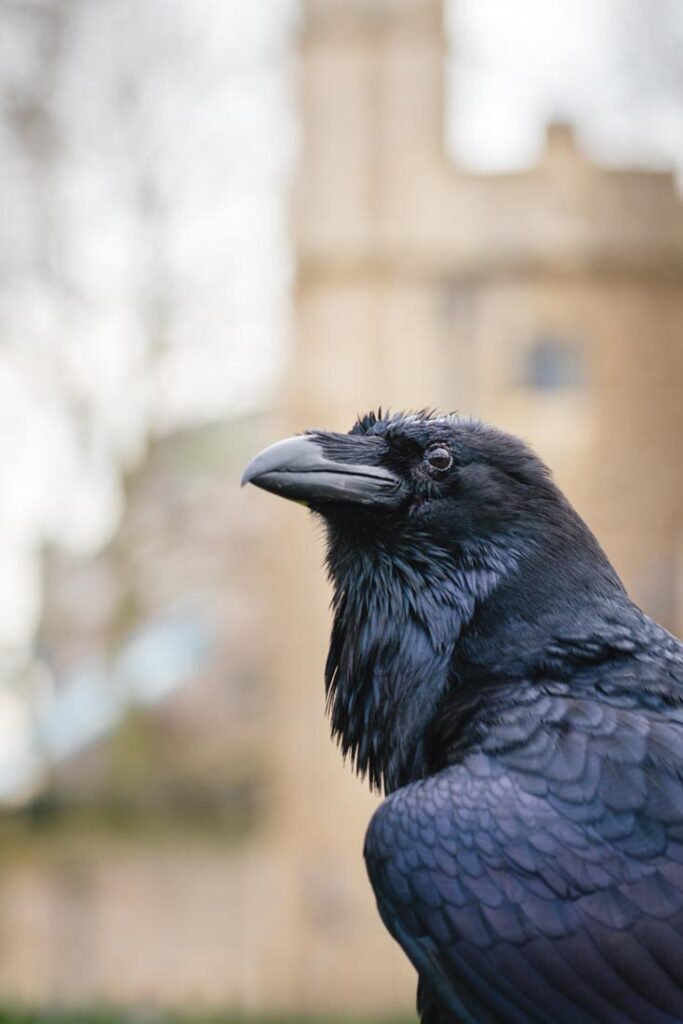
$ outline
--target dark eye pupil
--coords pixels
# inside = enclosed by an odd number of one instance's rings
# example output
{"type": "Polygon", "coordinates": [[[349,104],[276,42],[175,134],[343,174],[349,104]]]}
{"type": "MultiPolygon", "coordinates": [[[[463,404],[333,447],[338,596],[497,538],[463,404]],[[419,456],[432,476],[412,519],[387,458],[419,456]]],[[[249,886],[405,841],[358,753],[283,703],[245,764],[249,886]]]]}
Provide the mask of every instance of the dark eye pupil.
{"type": "Polygon", "coordinates": [[[428,461],[431,466],[437,469],[448,469],[453,461],[450,452],[444,448],[436,448],[428,453],[428,461]]]}

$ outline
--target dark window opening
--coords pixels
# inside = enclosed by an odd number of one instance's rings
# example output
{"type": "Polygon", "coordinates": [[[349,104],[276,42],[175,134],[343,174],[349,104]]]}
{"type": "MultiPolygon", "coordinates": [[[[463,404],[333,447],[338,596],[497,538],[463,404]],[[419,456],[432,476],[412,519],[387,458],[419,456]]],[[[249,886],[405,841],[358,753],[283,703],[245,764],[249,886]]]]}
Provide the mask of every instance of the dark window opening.
{"type": "Polygon", "coordinates": [[[540,339],[525,353],[520,382],[524,386],[542,392],[554,392],[566,390],[580,390],[586,386],[586,377],[582,351],[576,343],[552,337],[545,337],[540,339]]]}

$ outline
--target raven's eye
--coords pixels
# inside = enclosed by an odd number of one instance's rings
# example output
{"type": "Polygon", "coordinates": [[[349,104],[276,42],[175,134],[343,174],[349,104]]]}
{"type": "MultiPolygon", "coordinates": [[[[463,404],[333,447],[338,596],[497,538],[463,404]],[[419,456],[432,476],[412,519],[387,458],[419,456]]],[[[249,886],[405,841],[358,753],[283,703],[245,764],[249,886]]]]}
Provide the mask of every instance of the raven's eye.
{"type": "Polygon", "coordinates": [[[428,451],[426,455],[427,461],[432,468],[443,471],[449,469],[452,464],[453,460],[452,456],[448,449],[442,446],[435,446],[428,451]]]}

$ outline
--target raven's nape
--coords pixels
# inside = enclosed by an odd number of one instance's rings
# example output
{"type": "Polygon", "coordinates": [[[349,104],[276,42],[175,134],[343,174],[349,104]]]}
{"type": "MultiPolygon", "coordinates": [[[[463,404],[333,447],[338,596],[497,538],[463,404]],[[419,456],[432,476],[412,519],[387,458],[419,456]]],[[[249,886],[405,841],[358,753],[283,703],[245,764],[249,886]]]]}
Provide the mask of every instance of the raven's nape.
{"type": "Polygon", "coordinates": [[[364,439],[346,439],[345,460],[330,458],[319,436],[301,435],[272,444],[252,459],[242,476],[242,485],[249,483],[275,494],[301,503],[334,502],[392,506],[400,498],[401,482],[393,473],[379,465],[368,464],[367,457],[368,442],[364,439]],[[365,457],[365,461],[353,459],[355,447],[365,457]]]}

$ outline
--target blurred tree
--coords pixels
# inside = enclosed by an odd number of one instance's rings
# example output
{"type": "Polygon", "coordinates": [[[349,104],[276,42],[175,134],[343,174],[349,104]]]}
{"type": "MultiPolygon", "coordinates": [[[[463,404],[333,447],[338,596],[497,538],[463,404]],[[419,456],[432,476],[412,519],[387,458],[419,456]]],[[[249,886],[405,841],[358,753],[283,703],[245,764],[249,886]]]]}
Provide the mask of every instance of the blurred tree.
{"type": "Polygon", "coordinates": [[[93,549],[110,534],[121,508],[120,470],[141,458],[149,436],[254,404],[275,378],[282,341],[288,269],[284,189],[292,138],[288,76],[292,0],[272,0],[246,12],[242,4],[210,0],[171,6],[161,0],[0,0],[0,144],[6,156],[0,211],[0,487],[10,495],[0,517],[0,641],[24,643],[37,612],[36,550],[43,538],[55,539],[74,548],[93,549]]]}

